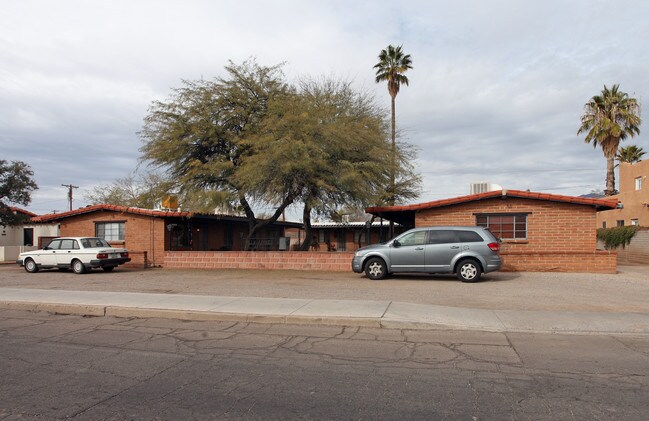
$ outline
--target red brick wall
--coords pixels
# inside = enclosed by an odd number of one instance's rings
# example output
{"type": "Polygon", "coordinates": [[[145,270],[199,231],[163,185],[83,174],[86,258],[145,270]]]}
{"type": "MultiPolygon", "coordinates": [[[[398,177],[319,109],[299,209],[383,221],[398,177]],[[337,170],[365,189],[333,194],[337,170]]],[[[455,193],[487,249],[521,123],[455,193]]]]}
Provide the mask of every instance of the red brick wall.
{"type": "Polygon", "coordinates": [[[241,251],[211,252],[204,252],[174,251],[165,253],[164,268],[226,269],[260,269],[283,270],[315,270],[343,272],[351,272],[352,252],[245,252],[241,251]]]}
{"type": "Polygon", "coordinates": [[[617,264],[616,253],[604,251],[596,251],[589,253],[550,252],[546,253],[506,252],[501,253],[503,264],[502,271],[514,272],[519,271],[546,272],[573,272],[596,273],[617,273],[617,264]]]}
{"type": "MultiPolygon", "coordinates": [[[[354,253],[328,252],[185,252],[175,251],[165,253],[164,267],[172,269],[188,268],[201,269],[248,269],[271,270],[301,270],[351,272],[351,260],[354,253]]],[[[602,251],[588,253],[536,253],[514,252],[501,254],[503,261],[503,271],[540,271],[569,272],[616,273],[616,254],[602,251]]]]}
{"type": "Polygon", "coordinates": [[[144,260],[143,252],[147,252],[146,257],[149,265],[162,265],[164,256],[164,243],[166,233],[164,219],[140,215],[106,211],[99,211],[67,218],[60,222],[60,236],[95,236],[95,222],[106,222],[125,221],[125,240],[121,242],[110,242],[114,247],[126,247],[132,254],[132,265],[142,266],[144,260]]]}
{"type": "Polygon", "coordinates": [[[451,206],[424,210],[417,213],[415,219],[416,226],[455,225],[476,225],[476,213],[527,213],[527,222],[528,226],[527,239],[514,241],[506,240],[501,244],[501,252],[505,265],[504,270],[517,271],[546,271],[616,273],[615,254],[596,252],[596,211],[594,207],[574,204],[506,197],[490,199],[451,206]]]}
{"type": "Polygon", "coordinates": [[[454,225],[463,225],[476,226],[476,213],[529,213],[527,218],[528,228],[528,239],[524,241],[504,241],[503,246],[503,251],[545,252],[550,251],[579,252],[592,252],[596,250],[596,212],[595,207],[573,204],[514,198],[500,199],[500,198],[486,200],[421,211],[416,214],[415,226],[454,225]]]}

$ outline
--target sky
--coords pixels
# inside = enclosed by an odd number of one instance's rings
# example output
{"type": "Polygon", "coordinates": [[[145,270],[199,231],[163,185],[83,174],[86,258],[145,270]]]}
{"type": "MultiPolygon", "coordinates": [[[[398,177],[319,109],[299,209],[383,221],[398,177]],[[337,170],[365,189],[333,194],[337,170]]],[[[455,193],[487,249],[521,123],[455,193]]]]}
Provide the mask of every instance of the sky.
{"type": "MultiPolygon", "coordinates": [[[[137,136],[151,102],[165,99],[183,80],[210,79],[224,75],[229,59],[238,64],[251,57],[268,66],[284,62],[284,71],[290,82],[302,77],[331,76],[351,81],[356,89],[372,92],[388,114],[390,102],[386,84],[375,84],[373,68],[381,49],[398,44],[412,57],[413,69],[408,72],[409,86],[402,86],[396,100],[397,126],[403,139],[419,148],[415,167],[423,179],[422,193],[415,203],[469,194],[472,182],[491,182],[506,188],[570,195],[578,195],[604,189],[606,163],[601,150],[584,143],[584,136],[577,135],[584,104],[606,86],[616,85],[643,104],[649,92],[649,2],[584,0],[504,1],[477,0],[439,1],[210,1],[124,0],[98,1],[0,0],[0,159],[24,161],[30,165],[39,188],[32,196],[32,203],[25,208],[39,214],[69,210],[66,183],[80,187],[73,192],[73,208],[87,205],[84,195],[96,186],[108,185],[138,169],[142,140],[137,136]]],[[[636,144],[649,151],[648,136],[641,124],[641,134],[622,145],[636,144]]]]}

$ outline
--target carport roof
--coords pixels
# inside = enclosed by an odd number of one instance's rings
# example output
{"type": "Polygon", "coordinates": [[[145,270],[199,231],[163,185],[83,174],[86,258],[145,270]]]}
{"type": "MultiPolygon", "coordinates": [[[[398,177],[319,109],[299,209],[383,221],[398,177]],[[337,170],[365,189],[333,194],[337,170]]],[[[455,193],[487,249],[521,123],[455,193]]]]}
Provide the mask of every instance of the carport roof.
{"type": "Polygon", "coordinates": [[[470,202],[496,198],[523,198],[537,200],[576,204],[580,205],[593,206],[598,210],[615,209],[618,203],[618,199],[604,199],[588,198],[544,193],[515,190],[504,190],[499,190],[427,202],[416,204],[400,206],[395,206],[373,207],[366,208],[365,212],[408,226],[414,226],[415,215],[417,211],[455,205],[470,202]]]}

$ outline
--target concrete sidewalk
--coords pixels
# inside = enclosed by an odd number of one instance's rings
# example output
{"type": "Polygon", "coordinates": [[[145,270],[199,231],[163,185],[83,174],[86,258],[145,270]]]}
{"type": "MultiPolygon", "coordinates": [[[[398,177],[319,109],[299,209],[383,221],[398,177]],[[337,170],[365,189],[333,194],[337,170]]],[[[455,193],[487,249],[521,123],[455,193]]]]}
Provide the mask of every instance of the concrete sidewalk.
{"type": "Polygon", "coordinates": [[[12,309],[46,311],[56,313],[84,315],[145,318],[152,317],[192,320],[217,320],[267,323],[315,324],[377,327],[411,329],[457,329],[502,332],[538,332],[602,334],[649,334],[649,314],[633,313],[564,312],[478,309],[409,303],[393,301],[329,300],[191,295],[119,292],[52,290],[40,289],[0,288],[0,309],[12,309]]]}

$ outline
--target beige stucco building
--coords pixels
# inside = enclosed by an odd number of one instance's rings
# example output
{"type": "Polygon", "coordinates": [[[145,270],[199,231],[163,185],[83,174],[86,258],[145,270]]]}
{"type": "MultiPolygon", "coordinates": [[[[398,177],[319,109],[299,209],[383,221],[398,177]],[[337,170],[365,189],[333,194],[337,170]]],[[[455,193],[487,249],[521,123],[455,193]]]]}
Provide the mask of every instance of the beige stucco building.
{"type": "Polygon", "coordinates": [[[649,160],[644,160],[634,164],[620,163],[619,170],[619,181],[620,183],[619,194],[610,197],[616,199],[620,202],[618,209],[608,210],[598,212],[597,217],[597,224],[598,228],[608,228],[618,226],[638,225],[640,226],[649,227],[649,160]]]}
{"type": "MultiPolygon", "coordinates": [[[[34,250],[41,247],[43,238],[48,240],[59,235],[59,228],[58,224],[33,224],[29,222],[25,222],[24,224],[15,226],[0,226],[0,262],[15,261],[21,252],[34,250]]],[[[36,214],[30,212],[22,209],[12,207],[11,210],[15,213],[23,214],[27,217],[36,217],[36,214]]]]}

